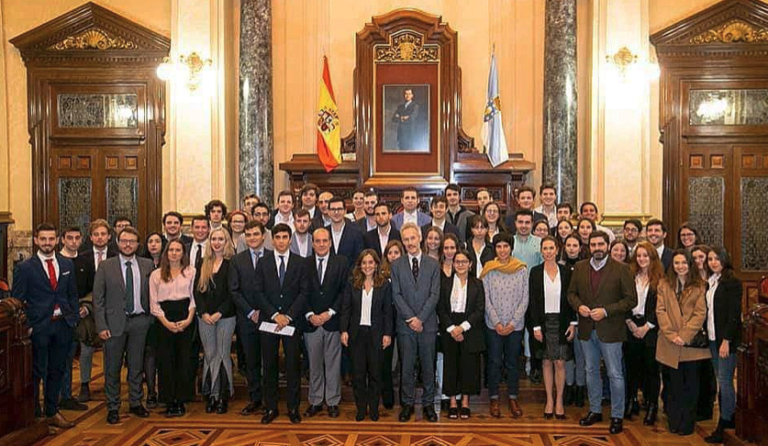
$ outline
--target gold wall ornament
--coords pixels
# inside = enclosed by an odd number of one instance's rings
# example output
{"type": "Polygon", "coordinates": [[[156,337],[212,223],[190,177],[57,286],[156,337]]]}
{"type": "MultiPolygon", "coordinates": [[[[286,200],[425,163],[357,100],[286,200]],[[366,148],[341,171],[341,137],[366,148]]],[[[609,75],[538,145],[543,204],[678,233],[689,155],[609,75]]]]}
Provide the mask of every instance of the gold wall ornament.
{"type": "Polygon", "coordinates": [[[112,36],[105,31],[97,28],[93,28],[76,35],[67,37],[67,38],[49,47],[49,50],[63,51],[68,50],[107,50],[112,49],[133,50],[138,48],[137,44],[131,41],[118,36],[112,36]]]}
{"type": "Polygon", "coordinates": [[[411,31],[407,31],[391,36],[389,45],[376,46],[375,62],[439,62],[439,46],[432,44],[425,45],[421,34],[411,31]]]}
{"type": "Polygon", "coordinates": [[[622,77],[626,77],[629,67],[638,62],[638,56],[634,54],[625,46],[618,50],[614,55],[606,55],[606,62],[615,66],[622,77]]]}
{"type": "Polygon", "coordinates": [[[744,43],[757,43],[768,42],[768,28],[759,29],[748,23],[737,19],[728,22],[716,28],[708,30],[690,39],[690,43],[697,45],[716,43],[722,43],[726,44],[743,42],[744,43]]]}

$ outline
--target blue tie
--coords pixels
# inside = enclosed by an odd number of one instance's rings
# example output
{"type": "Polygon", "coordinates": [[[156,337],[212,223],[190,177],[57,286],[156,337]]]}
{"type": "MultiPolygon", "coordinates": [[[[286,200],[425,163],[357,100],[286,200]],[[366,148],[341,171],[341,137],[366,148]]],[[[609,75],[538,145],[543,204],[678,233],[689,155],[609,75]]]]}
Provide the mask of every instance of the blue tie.
{"type": "Polygon", "coordinates": [[[285,272],[285,267],[284,256],[280,256],[279,275],[279,281],[282,288],[285,272]]]}

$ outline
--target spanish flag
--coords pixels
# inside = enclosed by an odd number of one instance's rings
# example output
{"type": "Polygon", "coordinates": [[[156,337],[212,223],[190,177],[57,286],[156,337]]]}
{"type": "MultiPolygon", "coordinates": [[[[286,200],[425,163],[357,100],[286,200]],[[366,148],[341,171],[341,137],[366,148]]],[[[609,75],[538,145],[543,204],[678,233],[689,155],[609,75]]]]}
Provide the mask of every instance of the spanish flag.
{"type": "Polygon", "coordinates": [[[338,114],[338,108],[335,99],[330,77],[327,58],[323,56],[323,72],[318,103],[317,126],[317,152],[320,160],[327,172],[331,171],[341,163],[341,147],[340,126],[338,114]]]}

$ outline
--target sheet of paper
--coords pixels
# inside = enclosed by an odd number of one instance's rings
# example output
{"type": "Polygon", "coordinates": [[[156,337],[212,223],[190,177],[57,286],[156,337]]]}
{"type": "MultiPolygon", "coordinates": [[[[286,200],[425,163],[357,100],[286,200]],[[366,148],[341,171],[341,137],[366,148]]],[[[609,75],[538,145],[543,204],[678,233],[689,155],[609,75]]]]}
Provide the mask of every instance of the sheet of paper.
{"type": "Polygon", "coordinates": [[[281,330],[277,331],[277,324],[270,322],[262,322],[260,325],[259,330],[263,332],[267,332],[280,335],[287,336],[293,336],[295,331],[295,327],[291,326],[284,326],[281,330]]]}

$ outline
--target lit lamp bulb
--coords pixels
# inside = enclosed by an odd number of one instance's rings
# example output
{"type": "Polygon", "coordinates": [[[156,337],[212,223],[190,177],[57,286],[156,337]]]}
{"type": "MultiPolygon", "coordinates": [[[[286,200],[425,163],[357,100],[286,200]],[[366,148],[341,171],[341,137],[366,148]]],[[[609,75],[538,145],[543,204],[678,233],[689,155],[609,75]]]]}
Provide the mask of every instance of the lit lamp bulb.
{"type": "Polygon", "coordinates": [[[165,57],[162,63],[158,66],[156,71],[158,78],[164,81],[167,81],[171,79],[173,75],[174,69],[173,65],[170,61],[170,57],[165,57]]]}

